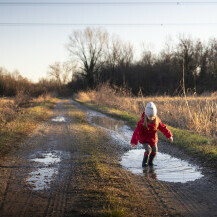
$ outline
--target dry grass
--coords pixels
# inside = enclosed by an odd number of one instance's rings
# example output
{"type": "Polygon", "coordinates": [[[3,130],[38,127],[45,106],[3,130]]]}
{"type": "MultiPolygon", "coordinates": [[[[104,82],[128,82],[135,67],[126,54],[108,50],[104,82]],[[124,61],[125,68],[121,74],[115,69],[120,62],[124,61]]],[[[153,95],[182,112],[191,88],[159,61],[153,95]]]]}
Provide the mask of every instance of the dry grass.
{"type": "Polygon", "coordinates": [[[12,149],[20,144],[33,129],[37,126],[38,122],[44,120],[48,117],[50,113],[50,108],[55,104],[55,99],[51,99],[48,95],[46,98],[40,97],[36,99],[31,99],[23,94],[19,94],[14,98],[0,98],[0,154],[2,155],[8,153],[12,149]]]}
{"type": "Polygon", "coordinates": [[[107,84],[98,88],[98,90],[94,90],[86,92],[79,92],[77,96],[78,99],[84,102],[90,102],[94,103],[98,105],[104,105],[134,114],[141,115],[147,102],[152,101],[157,105],[158,110],[158,114],[162,121],[174,127],[182,129],[186,129],[208,136],[217,136],[217,99],[216,92],[208,96],[188,96],[186,100],[184,97],[170,97],[166,96],[148,97],[131,97],[129,93],[124,90],[111,89],[107,84]]]}

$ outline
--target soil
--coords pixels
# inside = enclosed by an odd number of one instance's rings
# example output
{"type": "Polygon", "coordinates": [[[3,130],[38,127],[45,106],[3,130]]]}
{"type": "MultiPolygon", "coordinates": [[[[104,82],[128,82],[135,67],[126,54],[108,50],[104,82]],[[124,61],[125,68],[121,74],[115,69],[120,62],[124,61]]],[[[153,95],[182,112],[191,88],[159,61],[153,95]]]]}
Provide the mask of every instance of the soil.
{"type": "Polygon", "coordinates": [[[217,216],[217,174],[215,169],[207,167],[198,159],[165,142],[159,142],[159,150],[163,152],[198,165],[202,167],[203,178],[191,182],[183,183],[172,183],[160,181],[147,174],[143,176],[135,175],[123,168],[120,164],[120,158],[131,148],[118,144],[105,133],[103,129],[96,126],[92,126],[87,122],[85,114],[89,110],[81,105],[69,100],[61,100],[54,109],[53,114],[53,118],[40,124],[36,130],[29,136],[28,140],[23,143],[19,149],[14,150],[0,161],[0,217],[31,217],[62,216],[66,217],[73,216],[142,216],[194,216],[198,217],[203,216],[210,217],[217,216]]]}

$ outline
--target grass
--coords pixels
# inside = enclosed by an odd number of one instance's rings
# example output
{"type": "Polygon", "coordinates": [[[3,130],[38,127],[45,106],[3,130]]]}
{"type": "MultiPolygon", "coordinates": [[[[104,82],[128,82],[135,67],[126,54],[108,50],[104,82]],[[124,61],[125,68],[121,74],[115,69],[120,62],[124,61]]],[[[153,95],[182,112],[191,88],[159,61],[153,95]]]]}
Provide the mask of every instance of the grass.
{"type": "MultiPolygon", "coordinates": [[[[217,161],[217,150],[216,139],[202,135],[197,134],[197,133],[187,130],[180,129],[167,125],[173,134],[174,138],[174,140],[173,144],[187,151],[188,153],[196,155],[200,157],[202,157],[207,161],[211,162],[210,166],[215,166],[217,161]]],[[[92,109],[97,110],[101,112],[123,120],[127,122],[130,127],[134,130],[137,124],[137,123],[140,118],[140,116],[124,111],[123,111],[105,106],[96,105],[96,104],[88,102],[79,99],[75,99],[79,102],[87,106],[92,109]]],[[[162,133],[158,133],[160,139],[164,141],[168,141],[162,133]]]]}
{"type": "Polygon", "coordinates": [[[19,107],[17,108],[15,104],[13,99],[0,99],[1,105],[0,111],[1,115],[0,130],[0,155],[2,156],[9,153],[13,149],[18,147],[36,127],[40,122],[46,120],[51,114],[51,110],[57,101],[57,99],[52,98],[46,99],[38,98],[32,100],[25,105],[25,107],[19,107]]]}

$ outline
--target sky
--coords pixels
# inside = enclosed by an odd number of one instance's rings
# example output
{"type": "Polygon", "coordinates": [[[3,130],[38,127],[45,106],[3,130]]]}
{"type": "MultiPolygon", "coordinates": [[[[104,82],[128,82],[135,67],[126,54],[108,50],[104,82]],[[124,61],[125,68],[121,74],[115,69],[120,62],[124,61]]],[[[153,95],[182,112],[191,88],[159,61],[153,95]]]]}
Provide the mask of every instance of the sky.
{"type": "Polygon", "coordinates": [[[6,1],[0,0],[0,67],[4,67],[11,72],[18,70],[22,76],[26,77],[32,81],[37,82],[41,77],[46,77],[49,65],[57,61],[62,62],[69,60],[69,54],[66,48],[69,36],[73,31],[85,29],[87,26],[104,28],[112,35],[118,35],[123,41],[130,42],[134,47],[137,57],[141,52],[144,44],[146,49],[150,49],[154,52],[157,53],[164,48],[166,41],[176,45],[180,33],[195,39],[200,39],[205,42],[210,38],[217,37],[217,1],[210,1],[204,5],[205,0],[189,1],[184,1],[160,0],[156,1],[140,0],[120,0],[116,1],[112,0],[44,0],[10,0],[6,1]],[[57,25],[51,26],[47,25],[43,26],[40,25],[36,26],[30,25],[26,26],[20,25],[3,25],[3,23],[72,23],[78,25],[65,26],[57,25]],[[97,3],[95,4],[35,4],[27,5],[19,4],[7,5],[2,2],[25,3],[25,2],[38,3],[74,3],[97,3]],[[107,24],[152,24],[150,25],[126,25],[122,26],[118,25],[104,25],[107,24]],[[138,4],[138,2],[153,2],[150,4],[138,4]],[[127,4],[117,4],[117,2],[124,2],[127,4]],[[175,4],[165,4],[165,2],[177,3],[175,4]],[[187,4],[190,2],[197,2],[197,4],[187,4]],[[126,2],[133,2],[136,4],[129,4],[126,2]],[[113,4],[105,4],[108,2],[113,2],[113,4]]]}

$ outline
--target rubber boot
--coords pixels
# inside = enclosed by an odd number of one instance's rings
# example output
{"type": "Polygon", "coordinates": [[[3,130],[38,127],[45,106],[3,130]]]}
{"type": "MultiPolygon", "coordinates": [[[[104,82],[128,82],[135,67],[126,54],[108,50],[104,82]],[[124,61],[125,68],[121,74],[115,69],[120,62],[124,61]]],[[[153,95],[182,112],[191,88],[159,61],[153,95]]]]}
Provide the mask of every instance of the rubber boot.
{"type": "Polygon", "coordinates": [[[148,166],[148,162],[149,156],[145,154],[144,155],[143,162],[142,163],[142,167],[147,167],[148,166]]]}
{"type": "Polygon", "coordinates": [[[155,159],[156,154],[153,155],[152,153],[149,158],[149,164],[148,162],[149,166],[153,166],[154,164],[153,163],[154,157],[155,159]]]}

